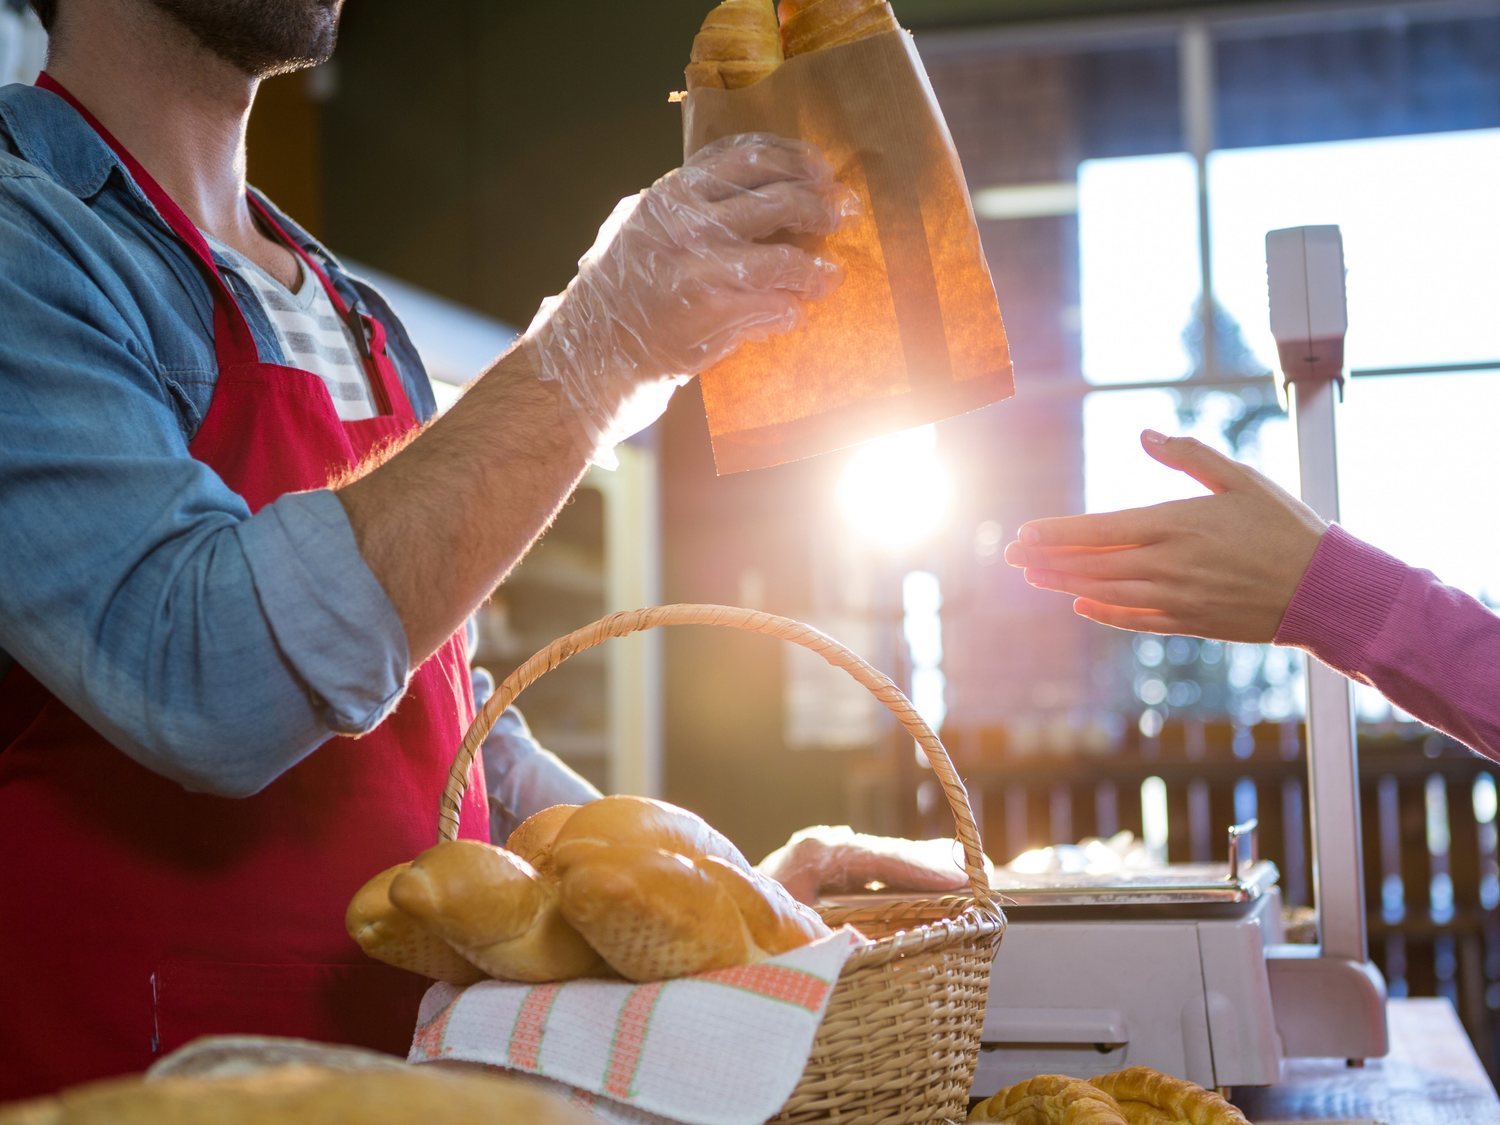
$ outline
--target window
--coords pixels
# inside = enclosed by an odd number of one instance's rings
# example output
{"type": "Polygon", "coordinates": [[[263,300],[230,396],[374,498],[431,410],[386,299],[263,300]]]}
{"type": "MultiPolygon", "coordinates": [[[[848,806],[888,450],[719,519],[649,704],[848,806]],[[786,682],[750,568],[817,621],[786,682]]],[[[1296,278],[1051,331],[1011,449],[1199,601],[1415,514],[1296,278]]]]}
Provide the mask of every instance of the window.
{"type": "MultiPolygon", "coordinates": [[[[1270,377],[1276,361],[1267,316],[1264,241],[1268,229],[1326,222],[1341,226],[1348,269],[1347,363],[1354,374],[1340,418],[1342,521],[1354,533],[1482,598],[1500,598],[1500,533],[1480,513],[1500,476],[1493,422],[1500,404],[1500,203],[1500,17],[1450,5],[1389,4],[1374,12],[1310,4],[1291,14],[1184,18],[966,42],[922,43],[969,173],[1017,358],[1018,399],[998,410],[1025,417],[985,452],[1026,487],[987,486],[996,510],[986,514],[1008,530],[1034,515],[1136,506],[1199,493],[1198,485],[1149,461],[1137,444],[1142,427],[1199,436],[1297,492],[1295,438],[1270,377]],[[1056,466],[1070,446],[1084,450],[1074,484],[1063,469],[1038,482],[1037,455],[1056,466]],[[970,104],[987,104],[989,116],[967,115],[970,104]]],[[[1196,648],[1192,666],[1146,667],[1135,640],[1093,627],[1078,635],[1066,613],[1014,595],[1007,610],[988,609],[1004,586],[946,576],[945,623],[954,721],[1097,707],[1230,717],[1241,724],[1299,714],[1301,671],[1293,654],[1196,648]],[[1019,682],[978,690],[961,672],[994,664],[964,657],[999,636],[1055,649],[1005,667],[1019,682]]],[[[1376,693],[1361,694],[1365,720],[1399,719],[1376,693]]]]}

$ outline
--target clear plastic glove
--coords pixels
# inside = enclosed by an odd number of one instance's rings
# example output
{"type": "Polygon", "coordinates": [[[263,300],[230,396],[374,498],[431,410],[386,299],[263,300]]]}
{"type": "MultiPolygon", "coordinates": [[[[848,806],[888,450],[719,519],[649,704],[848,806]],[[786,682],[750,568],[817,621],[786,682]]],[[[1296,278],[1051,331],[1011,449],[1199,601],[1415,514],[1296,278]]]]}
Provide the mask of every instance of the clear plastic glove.
{"type": "MultiPolygon", "coordinates": [[[[954,839],[909,840],[856,833],[848,826],[813,826],[794,833],[785,845],[768,855],[756,868],[762,873],[778,880],[799,901],[810,905],[823,895],[857,892],[877,883],[884,890],[926,893],[956,891],[968,887],[968,878],[962,867],[962,850],[954,839]]],[[[993,865],[985,858],[986,872],[993,872],[993,865]]]]}
{"type": "Polygon", "coordinates": [[[557,382],[563,403],[593,461],[612,466],[614,445],[658,418],[675,388],[747,341],[786,331],[799,323],[803,301],[826,296],[842,278],[837,264],[793,244],[760,241],[779,234],[827,235],[855,210],[858,197],[837,182],[827,161],[808,143],[762,134],[741,134],[708,145],[642,193],[619,204],[580,263],[577,276],[562,294],[545,300],[523,337],[543,380],[557,382]]]}

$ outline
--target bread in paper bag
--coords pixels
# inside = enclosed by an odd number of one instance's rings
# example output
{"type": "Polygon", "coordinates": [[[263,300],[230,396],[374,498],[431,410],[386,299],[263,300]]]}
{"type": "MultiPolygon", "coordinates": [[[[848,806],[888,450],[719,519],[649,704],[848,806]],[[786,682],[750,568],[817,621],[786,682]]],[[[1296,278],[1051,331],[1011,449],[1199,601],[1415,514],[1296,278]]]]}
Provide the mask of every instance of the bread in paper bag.
{"type": "Polygon", "coordinates": [[[899,30],[899,25],[889,4],[883,0],[814,0],[791,10],[784,4],[781,13],[781,36],[786,56],[790,57],[845,44],[881,32],[899,30]]]}
{"type": "Polygon", "coordinates": [[[686,154],[729,134],[765,131],[816,143],[863,204],[862,213],[816,247],[846,270],[838,291],[806,307],[804,325],[788,334],[745,345],[699,377],[719,473],[773,466],[975,409],[1014,393],[1006,336],[958,157],[911,37],[899,29],[871,33],[862,20],[883,19],[885,5],[856,0],[781,0],[783,40],[831,45],[796,53],[754,85],[735,90],[691,89],[682,101],[686,154]]]}
{"type": "Polygon", "coordinates": [[[694,41],[685,76],[689,90],[702,87],[736,89],[751,85],[770,74],[782,62],[782,49],[773,0],[723,0],[706,18],[694,41]]]}

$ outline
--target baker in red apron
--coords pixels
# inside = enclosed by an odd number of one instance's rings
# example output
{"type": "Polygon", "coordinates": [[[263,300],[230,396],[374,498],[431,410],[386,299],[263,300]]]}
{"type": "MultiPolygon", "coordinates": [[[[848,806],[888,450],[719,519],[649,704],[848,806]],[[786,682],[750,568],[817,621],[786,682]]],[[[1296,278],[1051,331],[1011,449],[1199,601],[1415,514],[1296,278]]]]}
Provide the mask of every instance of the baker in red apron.
{"type": "MultiPolygon", "coordinates": [[[[123,755],[16,664],[0,682],[0,1043],[0,1102],[84,1080],[143,1069],[158,1056],[201,1034],[261,1032],[406,1052],[425,980],[367,960],[345,933],[342,916],[352,894],[371,875],[435,843],[437,805],[453,753],[474,712],[465,642],[456,634],[414,673],[400,705],[376,730],[357,739],[335,737],[254,797],[238,800],[189,793],[123,755]]],[[[418,422],[385,347],[383,326],[366,316],[365,366],[381,414],[365,420],[341,422],[321,380],[313,373],[261,361],[248,323],[216,268],[202,234],[131,155],[57,82],[44,74],[37,84],[66,98],[116,153],[174,233],[196,257],[213,295],[218,384],[190,451],[244,498],[252,513],[287,492],[318,488],[418,422]]],[[[252,195],[250,202],[262,222],[318,276],[341,316],[350,311],[323,271],[252,195]]],[[[488,838],[483,777],[476,769],[464,799],[460,836],[488,838]]]]}

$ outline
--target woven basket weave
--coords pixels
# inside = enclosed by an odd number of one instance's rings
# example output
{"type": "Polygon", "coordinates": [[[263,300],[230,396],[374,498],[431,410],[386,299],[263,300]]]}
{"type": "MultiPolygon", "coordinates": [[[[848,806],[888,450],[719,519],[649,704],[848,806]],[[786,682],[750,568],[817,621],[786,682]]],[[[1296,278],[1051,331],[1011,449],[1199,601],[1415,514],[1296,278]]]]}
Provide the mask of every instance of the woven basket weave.
{"type": "Polygon", "coordinates": [[[832,926],[850,923],[875,941],[846,961],[812,1047],[806,1070],[775,1122],[912,1123],[963,1119],[976,1061],[992,962],[1007,923],[984,874],[979,834],[964,787],[940,741],[895,684],[844,646],[805,624],[760,612],[716,605],[672,605],[612,614],[556,640],[511,672],[483,707],[459,747],[439,809],[439,839],[456,838],[460,806],[472,762],[497,718],[525,688],[572,656],[609,639],[664,625],[713,625],[769,635],[808,648],[853,677],[885,705],[922,746],[951,807],[969,881],[967,894],[823,913],[832,926]]]}

